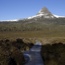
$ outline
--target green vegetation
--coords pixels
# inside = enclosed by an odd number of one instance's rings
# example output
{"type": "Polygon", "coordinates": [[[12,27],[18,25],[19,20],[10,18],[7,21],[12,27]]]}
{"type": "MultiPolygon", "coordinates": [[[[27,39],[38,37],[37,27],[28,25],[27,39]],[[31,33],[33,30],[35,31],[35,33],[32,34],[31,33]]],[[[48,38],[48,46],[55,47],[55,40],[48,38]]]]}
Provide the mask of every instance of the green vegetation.
{"type": "Polygon", "coordinates": [[[50,44],[44,45],[42,46],[41,53],[43,60],[45,65],[65,65],[65,44],[62,44],[60,41],[59,43],[55,43],[51,45],[50,44]]]}
{"type": "Polygon", "coordinates": [[[14,21],[16,22],[11,21],[13,22],[5,22],[7,21],[3,22],[0,22],[0,39],[9,38],[7,39],[11,38],[14,39],[22,37],[26,38],[25,37],[29,38],[38,37],[36,38],[47,37],[65,37],[65,18],[58,18],[50,19],[40,18],[38,19],[34,19],[26,20],[28,19],[22,20],[17,21],[19,22],[14,21]]]}
{"type": "MultiPolygon", "coordinates": [[[[28,43],[25,43],[25,42],[24,43],[22,39],[19,38],[14,41],[6,39],[5,40],[0,40],[0,65],[24,65],[25,64],[25,59],[23,55],[23,53],[22,53],[23,51],[30,50],[30,48],[33,46],[33,43],[29,43],[29,42],[28,43]],[[21,51],[22,51],[22,52],[21,51]]],[[[41,55],[42,55],[42,59],[43,59],[45,65],[65,65],[65,44],[61,43],[60,41],[59,43],[54,43],[52,44],[50,43],[50,44],[42,45],[42,48],[41,48],[41,55]]]]}
{"type": "Polygon", "coordinates": [[[41,31],[39,30],[43,31],[41,30],[46,31],[55,31],[53,30],[57,31],[61,32],[59,31],[64,31],[65,30],[64,26],[65,28],[65,18],[59,18],[49,19],[45,18],[47,19],[43,18],[38,18],[40,19],[34,19],[26,20],[28,19],[22,20],[20,20],[16,22],[11,21],[13,22],[5,22],[7,21],[3,22],[0,22],[0,32],[3,31],[41,31]]]}
{"type": "Polygon", "coordinates": [[[21,64],[23,65],[25,62],[25,60],[22,52],[21,51],[29,50],[33,45],[31,42],[35,41],[37,39],[41,41],[43,45],[42,47],[41,52],[42,57],[45,64],[46,65],[65,65],[65,44],[59,43],[58,45],[57,43],[58,41],[63,42],[65,42],[65,18],[58,18],[50,19],[41,18],[37,19],[33,19],[27,20],[28,19],[22,20],[17,21],[19,22],[14,21],[16,22],[11,21],[13,22],[6,22],[8,21],[2,22],[0,22],[0,65],[12,65],[11,63],[13,63],[13,65],[16,65],[16,64],[21,65],[21,64]],[[26,38],[26,40],[23,39],[24,38],[26,38]],[[19,38],[23,38],[21,39],[19,39],[19,38]],[[49,44],[46,43],[49,42],[49,44]],[[55,43],[55,44],[52,43],[56,42],[55,43]],[[46,45],[43,44],[48,44],[46,45]],[[24,40],[24,42],[22,41],[24,40]],[[2,39],[4,40],[1,40],[2,39]],[[9,39],[11,40],[8,40],[9,39]],[[53,45],[50,45],[51,44],[53,45]]]}

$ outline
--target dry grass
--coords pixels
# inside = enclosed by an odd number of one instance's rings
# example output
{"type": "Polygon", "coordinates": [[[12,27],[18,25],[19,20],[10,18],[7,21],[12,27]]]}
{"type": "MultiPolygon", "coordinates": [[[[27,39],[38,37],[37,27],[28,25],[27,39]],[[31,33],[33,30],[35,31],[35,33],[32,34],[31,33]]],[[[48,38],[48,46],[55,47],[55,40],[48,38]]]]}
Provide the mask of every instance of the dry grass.
{"type": "Polygon", "coordinates": [[[27,31],[23,32],[0,32],[0,39],[7,39],[14,40],[18,38],[22,38],[25,42],[35,42],[36,39],[40,40],[43,44],[46,44],[52,42],[65,42],[65,32],[53,32],[39,31],[27,31]]]}

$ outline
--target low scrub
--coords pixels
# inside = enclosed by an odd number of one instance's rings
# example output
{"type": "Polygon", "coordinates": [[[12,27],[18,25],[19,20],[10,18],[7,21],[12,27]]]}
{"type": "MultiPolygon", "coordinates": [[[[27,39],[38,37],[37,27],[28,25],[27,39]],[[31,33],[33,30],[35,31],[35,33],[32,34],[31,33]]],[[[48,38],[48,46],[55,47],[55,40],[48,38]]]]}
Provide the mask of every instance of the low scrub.
{"type": "Polygon", "coordinates": [[[44,45],[42,47],[41,53],[43,60],[45,64],[46,65],[65,65],[65,44],[64,44],[60,42],[61,43],[55,43],[51,45],[50,44],[44,45]]]}
{"type": "Polygon", "coordinates": [[[5,40],[0,40],[0,65],[24,65],[25,63],[25,61],[22,51],[28,50],[34,45],[32,43],[28,43],[28,44],[23,42],[23,40],[18,38],[18,39],[15,40],[17,41],[11,41],[7,39],[5,40]]]}

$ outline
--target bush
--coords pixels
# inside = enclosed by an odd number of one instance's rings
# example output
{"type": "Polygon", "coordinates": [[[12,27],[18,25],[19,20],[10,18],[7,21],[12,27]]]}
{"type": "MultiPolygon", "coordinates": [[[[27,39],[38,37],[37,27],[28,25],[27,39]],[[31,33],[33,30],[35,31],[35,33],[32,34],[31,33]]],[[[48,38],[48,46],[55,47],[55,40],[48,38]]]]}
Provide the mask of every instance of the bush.
{"type": "Polygon", "coordinates": [[[65,44],[64,44],[60,42],[59,43],[55,43],[51,45],[50,44],[46,45],[43,45],[41,51],[42,58],[45,64],[46,65],[65,65],[65,44]]]}
{"type": "Polygon", "coordinates": [[[18,39],[15,40],[17,41],[13,41],[13,42],[7,39],[4,40],[0,40],[0,65],[18,65],[16,64],[20,65],[24,65],[25,61],[23,54],[21,51],[25,50],[23,49],[27,50],[28,47],[30,49],[31,48],[33,44],[28,43],[30,44],[28,44],[23,42],[23,40],[18,38],[18,39]]]}

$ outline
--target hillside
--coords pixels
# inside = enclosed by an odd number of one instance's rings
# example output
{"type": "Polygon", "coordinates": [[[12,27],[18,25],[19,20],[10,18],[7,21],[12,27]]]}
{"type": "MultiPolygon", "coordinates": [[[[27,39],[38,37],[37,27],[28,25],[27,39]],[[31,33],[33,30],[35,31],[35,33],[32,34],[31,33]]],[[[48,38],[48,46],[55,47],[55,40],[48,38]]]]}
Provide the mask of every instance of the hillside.
{"type": "Polygon", "coordinates": [[[53,31],[65,31],[65,18],[60,18],[48,19],[44,18],[40,18],[36,20],[30,19],[32,20],[20,20],[17,22],[0,22],[0,32],[2,31],[6,32],[4,31],[41,31],[39,30],[43,31],[47,30],[52,32],[53,31]]]}
{"type": "Polygon", "coordinates": [[[6,39],[6,34],[8,39],[9,37],[10,36],[12,37],[14,35],[15,39],[17,37],[21,37],[19,36],[24,37],[64,37],[65,35],[65,17],[63,17],[57,16],[57,17],[52,14],[46,7],[43,8],[34,16],[23,19],[20,19],[16,21],[1,21],[0,24],[0,37],[5,37],[6,39]],[[7,34],[11,34],[9,35],[7,34]]]}
{"type": "Polygon", "coordinates": [[[39,30],[44,31],[46,30],[51,31],[49,30],[54,31],[52,30],[57,31],[64,31],[65,29],[64,30],[65,24],[65,17],[63,17],[57,16],[57,17],[50,12],[45,6],[44,8],[43,8],[34,16],[23,19],[20,19],[16,21],[14,20],[15,21],[10,20],[12,21],[1,21],[0,24],[0,31],[41,31],[39,30]]]}

